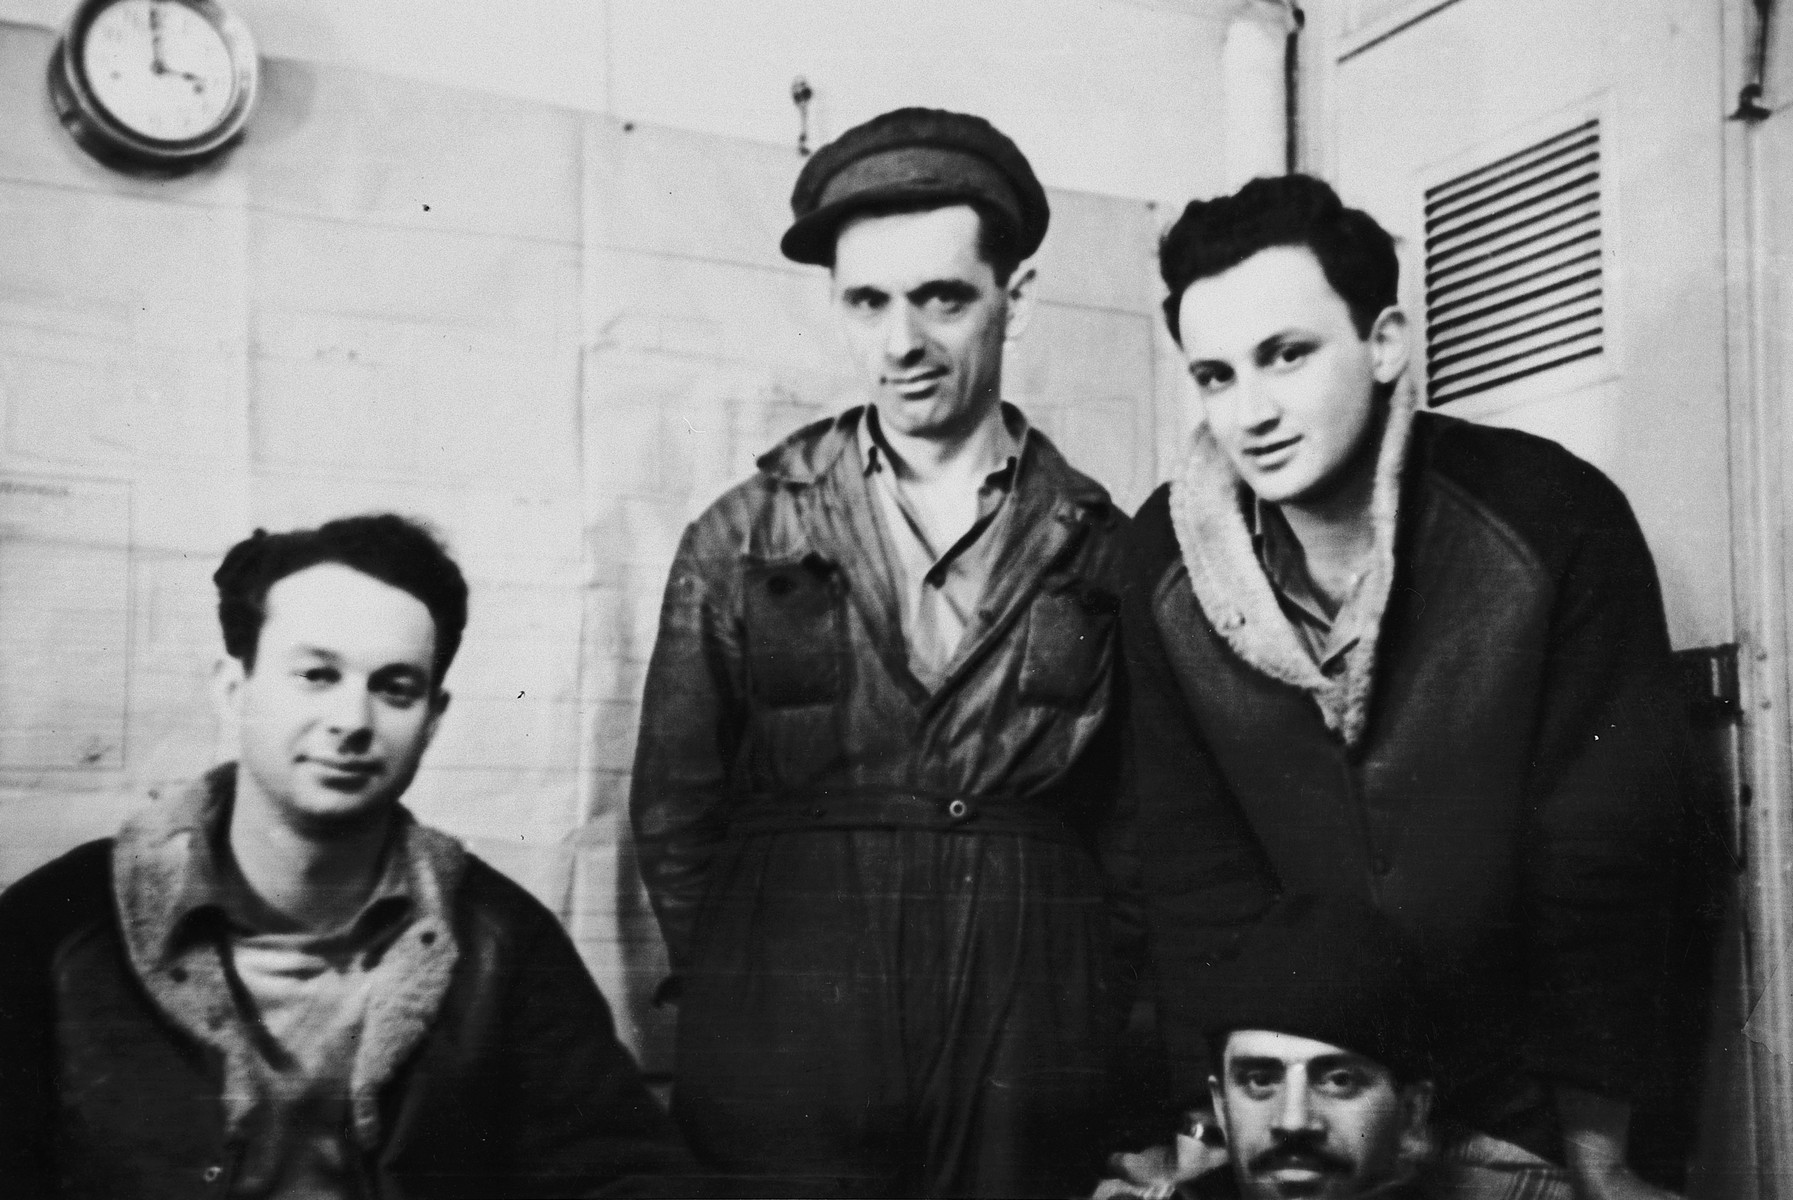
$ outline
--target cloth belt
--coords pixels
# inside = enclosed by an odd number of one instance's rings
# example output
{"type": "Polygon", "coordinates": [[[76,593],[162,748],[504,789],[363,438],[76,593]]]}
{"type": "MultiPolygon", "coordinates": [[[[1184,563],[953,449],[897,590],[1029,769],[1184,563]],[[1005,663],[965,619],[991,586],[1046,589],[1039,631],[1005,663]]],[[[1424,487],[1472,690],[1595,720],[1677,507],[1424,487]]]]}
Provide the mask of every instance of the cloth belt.
{"type": "Polygon", "coordinates": [[[754,795],[729,819],[729,836],[812,830],[910,829],[952,833],[1019,835],[1075,843],[1084,840],[1047,796],[1026,797],[1014,794],[958,795],[917,792],[796,794],[754,795]]]}

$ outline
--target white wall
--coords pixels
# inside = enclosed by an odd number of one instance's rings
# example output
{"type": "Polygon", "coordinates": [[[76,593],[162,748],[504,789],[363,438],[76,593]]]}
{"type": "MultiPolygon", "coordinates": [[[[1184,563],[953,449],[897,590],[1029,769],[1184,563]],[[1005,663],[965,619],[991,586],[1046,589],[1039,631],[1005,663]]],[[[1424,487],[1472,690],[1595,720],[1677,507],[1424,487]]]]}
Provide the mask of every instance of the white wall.
{"type": "Polygon", "coordinates": [[[1176,122],[1128,68],[1176,31],[1213,36],[1184,73],[1217,78],[1220,24],[1141,4],[1000,6],[1012,38],[974,22],[982,41],[888,55],[866,47],[946,45],[952,32],[916,5],[865,15],[854,41],[820,28],[821,7],[782,3],[779,26],[711,24],[701,44],[628,0],[611,0],[617,63],[615,113],[530,93],[592,86],[575,69],[603,61],[604,24],[531,0],[484,8],[442,0],[426,29],[394,0],[238,0],[264,51],[263,96],[244,143],[210,167],[174,181],[138,180],[95,163],[57,125],[42,80],[65,1],[0,0],[0,886],[77,842],[111,832],[123,812],[228,754],[206,701],[206,674],[218,648],[208,576],[221,551],[254,525],[283,528],[385,508],[425,517],[445,534],[473,584],[472,621],[451,682],[456,701],[407,803],[530,888],[567,920],[631,1042],[652,1065],[664,1062],[666,1017],[645,999],[663,965],[623,831],[641,682],[673,545],[683,524],[768,445],[839,397],[843,366],[826,313],[824,272],[784,262],[775,250],[798,160],[786,88],[798,58],[822,96],[821,137],[894,104],[921,102],[979,109],[1013,132],[1053,184],[1054,224],[1040,258],[1043,305],[1005,380],[1034,421],[1132,508],[1175,448],[1182,371],[1164,369],[1152,246],[1162,212],[1140,197],[1101,196],[1114,169],[1187,171],[1191,189],[1220,178],[1220,112],[1186,122],[1216,153],[1157,154],[1176,122]],[[733,102],[758,79],[771,93],[763,105],[733,102]],[[1034,11],[1062,16],[1052,42],[1034,11]]]}
{"type": "MultiPolygon", "coordinates": [[[[265,56],[361,68],[684,129],[794,146],[799,123],[788,93],[794,76],[804,75],[815,89],[811,129],[824,140],[881,111],[909,103],[955,108],[984,114],[1018,141],[1048,185],[1175,204],[1217,189],[1223,145],[1219,57],[1226,21],[1238,0],[662,0],[225,0],[249,23],[265,56]]],[[[74,0],[0,0],[0,18],[58,28],[74,0]]]]}

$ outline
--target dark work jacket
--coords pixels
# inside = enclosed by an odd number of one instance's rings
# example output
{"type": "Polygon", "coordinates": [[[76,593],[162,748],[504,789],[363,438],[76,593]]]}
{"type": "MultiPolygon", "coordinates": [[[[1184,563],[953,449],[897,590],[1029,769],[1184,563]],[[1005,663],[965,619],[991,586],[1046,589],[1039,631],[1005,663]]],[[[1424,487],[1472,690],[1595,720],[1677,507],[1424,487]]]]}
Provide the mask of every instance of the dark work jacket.
{"type": "Polygon", "coordinates": [[[1074,470],[1039,431],[1028,432],[1007,510],[984,535],[1001,537],[978,611],[940,686],[931,694],[909,670],[895,584],[853,441],[862,408],[797,432],[759,460],[757,475],[729,491],[687,529],[671,570],[649,673],[632,787],[632,810],[642,872],[677,972],[685,968],[712,857],[730,832],[892,828],[1066,836],[1092,847],[1113,803],[1118,756],[1113,725],[1119,535],[1126,522],[1100,485],[1074,470]]]}
{"type": "MultiPolygon", "coordinates": [[[[382,1141],[367,1163],[379,1197],[468,1197],[690,1193],[692,1160],[613,1032],[609,1010],[556,919],[517,885],[469,855],[451,909],[459,957],[428,1032],[378,1094],[382,1141]]],[[[222,1054],[188,1035],[152,1000],[126,954],[111,886],[111,839],[83,845],[0,894],[0,1188],[7,1196],[153,1200],[228,1194],[240,1151],[226,1140],[222,1054]]]]}
{"type": "Polygon", "coordinates": [[[1449,1004],[1440,1008],[1445,1113],[1491,1131],[1515,1104],[1538,1108],[1539,1080],[1628,1098],[1646,1058],[1678,864],[1675,839],[1683,809],[1686,744],[1653,562],[1624,497],[1601,473],[1543,438],[1410,411],[1389,423],[1402,445],[1384,444],[1374,503],[1391,570],[1382,617],[1343,679],[1302,687],[1260,666],[1290,661],[1263,651],[1285,618],[1262,582],[1199,599],[1191,574],[1246,581],[1257,567],[1247,536],[1217,507],[1246,501],[1210,440],[1196,439],[1200,470],[1151,496],[1132,525],[1122,615],[1132,697],[1130,794],[1163,1027],[1181,1092],[1202,1095],[1207,970],[1277,892],[1354,893],[1382,907],[1418,941],[1449,1004]]]}

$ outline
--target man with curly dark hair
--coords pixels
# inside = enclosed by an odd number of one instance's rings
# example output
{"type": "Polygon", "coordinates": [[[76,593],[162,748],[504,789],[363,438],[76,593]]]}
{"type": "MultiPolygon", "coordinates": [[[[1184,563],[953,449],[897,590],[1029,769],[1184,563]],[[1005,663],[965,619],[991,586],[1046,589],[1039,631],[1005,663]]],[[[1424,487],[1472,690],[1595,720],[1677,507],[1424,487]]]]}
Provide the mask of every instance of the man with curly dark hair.
{"type": "Polygon", "coordinates": [[[1161,244],[1167,323],[1187,359],[1203,418],[1183,467],[1142,508],[1131,531],[1123,603],[1137,828],[1163,1028],[1175,1073],[1193,1101],[1213,1068],[1199,1034],[1214,996],[1209,969],[1237,930],[1283,891],[1357,896],[1385,912],[1419,945],[1455,1000],[1439,1074],[1438,1118],[1571,1166],[1583,1197],[1655,1195],[1626,1166],[1626,1125],[1650,1046],[1681,855],[1687,748],[1653,560],[1622,493],[1598,471],[1544,438],[1417,411],[1393,239],[1319,180],[1299,175],[1252,181],[1235,195],[1190,204],[1161,244]]]}
{"type": "Polygon", "coordinates": [[[113,837],[81,846],[0,894],[0,1175],[12,1195],[94,1197],[377,1197],[581,1195],[688,1168],[686,1151],[614,1033],[609,1011],[560,925],[542,905],[446,835],[418,824],[400,803],[450,699],[442,684],[467,622],[468,589],[459,569],[428,530],[398,516],[376,514],[273,535],[260,532],[232,548],[215,574],[225,649],[216,674],[218,697],[239,752],[180,796],[148,804],[113,837]]]}

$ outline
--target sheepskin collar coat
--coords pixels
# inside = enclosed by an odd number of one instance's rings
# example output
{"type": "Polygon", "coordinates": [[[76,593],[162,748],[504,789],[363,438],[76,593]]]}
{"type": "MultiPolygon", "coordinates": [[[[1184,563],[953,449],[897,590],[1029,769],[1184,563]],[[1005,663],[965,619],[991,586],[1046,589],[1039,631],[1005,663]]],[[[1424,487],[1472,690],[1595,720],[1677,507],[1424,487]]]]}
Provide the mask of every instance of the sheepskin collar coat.
{"type": "Polygon", "coordinates": [[[1371,503],[1373,542],[1368,572],[1349,603],[1358,609],[1351,617],[1361,623],[1362,635],[1344,657],[1344,671],[1328,676],[1315,663],[1281,609],[1256,554],[1243,511],[1240,479],[1208,428],[1201,426],[1170,490],[1171,515],[1190,584],[1208,620],[1242,661],[1269,677],[1311,694],[1328,728],[1350,746],[1361,742],[1367,717],[1380,624],[1394,576],[1396,521],[1401,481],[1417,402],[1411,383],[1404,378],[1389,403],[1376,463],[1371,503]]]}
{"type": "MultiPolygon", "coordinates": [[[[228,766],[211,774],[171,804],[146,806],[126,821],[117,836],[111,862],[112,889],[131,969],[162,1013],[186,1036],[211,1050],[223,1064],[222,1102],[226,1141],[252,1138],[265,1108],[254,1062],[256,1033],[237,999],[218,940],[200,930],[219,891],[213,852],[231,804],[235,773],[228,766]]],[[[372,899],[410,907],[406,929],[373,962],[370,998],[350,1077],[350,1104],[356,1140],[365,1151],[378,1146],[381,1135],[377,1095],[426,1034],[438,1011],[460,953],[448,916],[449,902],[466,868],[467,854],[456,840],[419,824],[401,809],[386,856],[387,868],[372,899]]]]}
{"type": "MultiPolygon", "coordinates": [[[[87,844],[31,874],[0,895],[0,1177],[29,1195],[156,1198],[253,1190],[245,1150],[268,1115],[254,1069],[257,1029],[234,993],[239,990],[195,881],[195,863],[228,820],[235,773],[226,766],[177,798],[151,803],[126,823],[116,838],[87,844]]],[[[537,901],[446,837],[401,812],[377,897],[408,901],[409,917],[380,955],[350,1081],[352,1130],[372,1196],[582,1195],[632,1177],[669,1173],[691,1178],[688,1154],[614,1033],[609,1012],[558,922],[537,901]]]]}
{"type": "MultiPolygon", "coordinates": [[[[1440,1012],[1440,1049],[1449,1059],[1441,1107],[1483,1131],[1521,1109],[1536,1113],[1545,1086],[1556,1081],[1626,1097],[1645,1066],[1685,813],[1687,745],[1654,565],[1623,495],[1596,470],[1546,439],[1420,412],[1403,390],[1392,400],[1374,472],[1374,563],[1352,602],[1368,609],[1351,617],[1360,638],[1327,674],[1316,667],[1277,601],[1253,548],[1243,509],[1253,500],[1210,435],[1199,431],[1183,468],[1141,508],[1129,532],[1123,568],[1122,633],[1128,686],[1131,836],[1143,882],[1162,1026],[1180,1089],[1199,1099],[1209,1067],[1203,1041],[1211,973],[1241,930],[1280,893],[1351,893],[1383,908],[1423,949],[1452,1002],[1440,1012]]],[[[1547,1138],[1526,1147],[1548,1155],[1547,1138]]]]}

